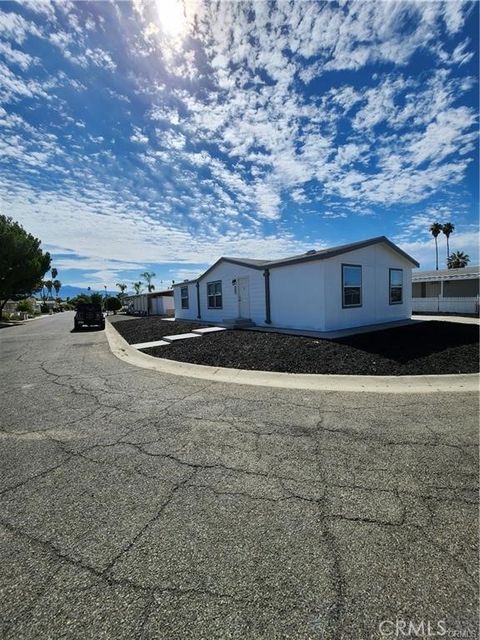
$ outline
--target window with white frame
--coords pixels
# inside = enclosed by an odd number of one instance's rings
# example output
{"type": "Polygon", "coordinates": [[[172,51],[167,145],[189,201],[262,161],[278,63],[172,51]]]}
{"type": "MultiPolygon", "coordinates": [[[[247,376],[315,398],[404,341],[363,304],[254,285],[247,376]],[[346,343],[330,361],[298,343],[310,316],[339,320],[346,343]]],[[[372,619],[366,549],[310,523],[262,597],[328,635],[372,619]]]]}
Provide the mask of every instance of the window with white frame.
{"type": "Polygon", "coordinates": [[[222,309],[222,282],[220,281],[213,282],[207,283],[207,289],[208,309],[222,309]]]}
{"type": "Polygon", "coordinates": [[[342,264],[342,308],[358,307],[362,306],[362,267],[358,265],[342,264]]]}
{"type": "Polygon", "coordinates": [[[389,300],[390,304],[401,304],[403,301],[403,269],[399,269],[391,268],[389,271],[389,300]]]}
{"type": "Polygon", "coordinates": [[[189,307],[189,297],[188,286],[183,286],[185,287],[181,287],[181,308],[184,309],[188,309],[189,307]]]}

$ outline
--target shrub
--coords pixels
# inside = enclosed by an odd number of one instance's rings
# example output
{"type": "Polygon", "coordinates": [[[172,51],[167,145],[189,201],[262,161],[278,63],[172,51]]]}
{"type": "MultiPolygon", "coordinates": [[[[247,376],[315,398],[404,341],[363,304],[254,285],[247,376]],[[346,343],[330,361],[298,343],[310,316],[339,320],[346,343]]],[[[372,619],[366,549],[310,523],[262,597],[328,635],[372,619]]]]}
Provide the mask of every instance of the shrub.
{"type": "Polygon", "coordinates": [[[32,302],[27,299],[23,299],[25,300],[20,300],[17,305],[17,311],[24,313],[26,313],[31,316],[32,316],[34,312],[34,308],[32,302]]]}
{"type": "Polygon", "coordinates": [[[116,297],[110,297],[106,299],[106,308],[108,311],[112,311],[115,313],[122,308],[122,302],[116,297]]]}

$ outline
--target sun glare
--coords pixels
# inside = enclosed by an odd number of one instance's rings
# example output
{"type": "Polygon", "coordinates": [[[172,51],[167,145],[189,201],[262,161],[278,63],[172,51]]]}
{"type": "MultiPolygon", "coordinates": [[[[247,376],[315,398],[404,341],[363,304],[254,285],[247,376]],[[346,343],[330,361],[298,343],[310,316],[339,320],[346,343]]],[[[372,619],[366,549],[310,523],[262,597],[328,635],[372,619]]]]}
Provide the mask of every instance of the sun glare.
{"type": "Polygon", "coordinates": [[[182,0],[157,0],[156,4],[160,28],[165,35],[175,38],[180,36],[186,31],[187,23],[183,4],[182,0]]]}

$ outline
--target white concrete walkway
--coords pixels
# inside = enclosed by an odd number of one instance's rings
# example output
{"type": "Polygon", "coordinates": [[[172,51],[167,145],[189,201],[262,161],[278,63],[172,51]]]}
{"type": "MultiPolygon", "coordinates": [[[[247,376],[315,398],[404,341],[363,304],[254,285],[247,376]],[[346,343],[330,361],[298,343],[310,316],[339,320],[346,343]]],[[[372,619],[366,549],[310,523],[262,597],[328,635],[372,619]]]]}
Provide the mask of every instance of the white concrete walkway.
{"type": "Polygon", "coordinates": [[[257,331],[278,333],[288,335],[318,338],[329,340],[355,335],[416,324],[423,321],[423,318],[415,318],[391,322],[367,325],[363,326],[332,331],[319,331],[281,328],[258,326],[245,328],[245,330],[252,331],[257,331]]]}
{"type": "Polygon", "coordinates": [[[174,334],[166,336],[159,340],[129,345],[132,347],[139,350],[161,346],[166,346],[176,341],[181,340],[201,337],[206,334],[227,330],[223,327],[215,327],[195,329],[191,332],[180,334],[174,334]]]}
{"type": "Polygon", "coordinates": [[[456,323],[469,324],[473,324],[480,325],[480,318],[465,316],[455,316],[433,315],[412,315],[412,320],[433,321],[444,321],[456,323]]]}

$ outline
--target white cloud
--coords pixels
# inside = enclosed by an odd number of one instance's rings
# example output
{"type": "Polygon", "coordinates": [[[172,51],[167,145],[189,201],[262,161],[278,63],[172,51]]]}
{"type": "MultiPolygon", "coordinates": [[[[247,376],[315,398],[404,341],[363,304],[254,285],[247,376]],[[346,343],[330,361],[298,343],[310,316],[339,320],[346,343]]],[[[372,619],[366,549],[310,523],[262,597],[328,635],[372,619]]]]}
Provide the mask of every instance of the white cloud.
{"type": "MultiPolygon", "coordinates": [[[[54,5],[51,0],[18,0],[22,6],[26,8],[30,11],[37,14],[41,15],[52,21],[55,21],[56,17],[54,5]]],[[[69,4],[64,0],[63,4],[69,4]]]]}
{"type": "MultiPolygon", "coordinates": [[[[420,269],[431,269],[435,268],[435,243],[433,237],[429,239],[419,239],[407,241],[399,239],[398,243],[400,247],[420,263],[420,269]]],[[[479,236],[477,231],[465,231],[458,233],[454,232],[450,238],[450,253],[459,250],[464,251],[470,258],[470,265],[479,265],[479,236]]],[[[446,246],[445,237],[441,234],[438,239],[439,255],[439,268],[446,268],[446,246]]]]}
{"type": "Polygon", "coordinates": [[[468,38],[456,46],[452,53],[450,60],[450,64],[462,66],[471,60],[474,56],[474,52],[467,49],[472,46],[468,38]]]}
{"type": "Polygon", "coordinates": [[[39,36],[40,32],[34,24],[26,20],[21,16],[15,13],[2,11],[0,14],[0,35],[5,38],[7,38],[18,44],[22,44],[29,33],[30,34],[39,36]]]}
{"type": "Polygon", "coordinates": [[[281,199],[277,189],[271,185],[264,183],[259,183],[256,187],[256,199],[258,204],[260,216],[269,219],[274,219],[279,217],[279,208],[281,203],[281,199]]]}
{"type": "Polygon", "coordinates": [[[294,240],[290,234],[264,236],[260,233],[246,230],[221,232],[210,229],[194,233],[161,220],[146,213],[140,215],[134,204],[126,202],[122,205],[108,196],[107,191],[98,191],[94,190],[80,201],[80,194],[68,196],[51,193],[34,194],[25,188],[17,187],[16,195],[12,195],[13,189],[0,188],[1,206],[32,233],[41,238],[54,238],[62,253],[69,252],[82,258],[64,257],[58,261],[63,269],[74,268],[121,271],[157,263],[209,264],[222,255],[234,255],[246,257],[271,258],[281,257],[308,249],[305,243],[294,240]]]}
{"type": "Polygon", "coordinates": [[[473,149],[473,143],[476,138],[476,132],[470,130],[474,127],[476,120],[476,115],[469,109],[465,107],[450,109],[440,113],[434,121],[430,123],[422,134],[414,137],[408,148],[414,164],[418,165],[429,159],[437,164],[457,151],[463,156],[473,149]]]}
{"type": "Polygon", "coordinates": [[[3,103],[7,103],[11,101],[15,101],[23,97],[31,98],[36,97],[48,99],[49,97],[48,90],[55,85],[56,81],[52,79],[41,82],[23,77],[14,73],[8,66],[0,62],[0,98],[3,103]]]}
{"type": "Polygon", "coordinates": [[[448,0],[442,4],[443,6],[443,16],[447,30],[452,34],[456,33],[462,28],[464,21],[466,12],[469,4],[473,6],[472,4],[461,0],[448,0]]]}
{"type": "MultiPolygon", "coordinates": [[[[454,72],[472,58],[472,42],[444,39],[445,27],[457,40],[468,6],[449,2],[294,2],[280,0],[274,10],[267,2],[233,2],[207,3],[186,0],[181,34],[166,34],[158,22],[161,3],[135,1],[136,17],[133,21],[124,5],[107,5],[112,14],[111,32],[125,37],[123,66],[133,62],[119,82],[115,42],[111,48],[100,13],[88,16],[75,5],[44,1],[41,8],[28,3],[32,22],[13,13],[0,13],[0,34],[13,43],[24,44],[29,36],[42,37],[69,61],[64,71],[49,76],[20,74],[38,61],[6,41],[0,47],[7,64],[0,65],[0,99],[13,105],[26,97],[34,107],[50,107],[57,136],[54,140],[28,122],[29,115],[0,117],[6,132],[0,143],[1,168],[14,167],[21,175],[5,175],[17,213],[37,230],[46,230],[72,251],[90,261],[90,272],[115,271],[113,259],[133,264],[178,260],[203,265],[221,253],[268,256],[289,254],[304,247],[282,229],[283,200],[310,206],[326,218],[371,214],[371,206],[418,203],[463,181],[475,132],[475,112],[461,103],[476,79],[458,78],[454,72]],[[109,133],[100,132],[77,106],[89,91],[99,92],[98,77],[102,85],[99,96],[113,101],[109,133]],[[430,76],[412,73],[407,65],[417,51],[433,59],[430,76]],[[389,74],[355,75],[334,76],[340,70],[356,70],[376,62],[389,63],[389,74]],[[22,194],[36,204],[21,207],[21,186],[33,174],[46,192],[22,194]],[[60,16],[54,30],[34,25],[34,17],[52,20],[60,16]],[[262,235],[273,222],[283,231],[266,240],[262,235]],[[68,86],[75,88],[75,99],[66,100],[60,90],[68,86]],[[49,175],[59,181],[59,195],[50,190],[49,175]],[[111,261],[105,266],[98,262],[103,254],[111,261]],[[362,87],[358,78],[368,78],[362,87]]],[[[308,207],[297,205],[298,216],[308,216],[308,207]]]]}
{"type": "Polygon", "coordinates": [[[0,42],[0,55],[3,55],[6,60],[12,64],[19,66],[23,71],[27,70],[32,64],[38,64],[38,59],[18,49],[13,49],[9,43],[0,42]]]}
{"type": "Polygon", "coordinates": [[[147,144],[149,140],[149,138],[143,134],[143,133],[140,128],[136,127],[134,128],[134,132],[130,137],[130,141],[133,142],[141,144],[147,144]]]}

